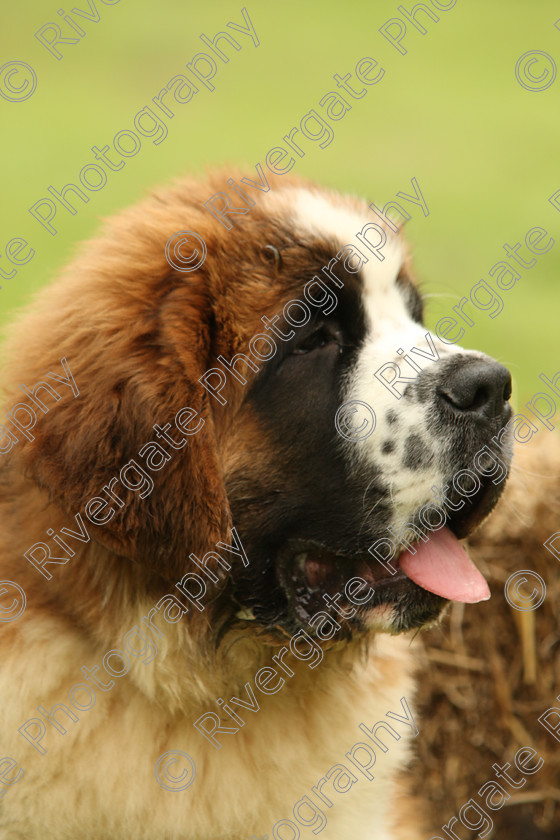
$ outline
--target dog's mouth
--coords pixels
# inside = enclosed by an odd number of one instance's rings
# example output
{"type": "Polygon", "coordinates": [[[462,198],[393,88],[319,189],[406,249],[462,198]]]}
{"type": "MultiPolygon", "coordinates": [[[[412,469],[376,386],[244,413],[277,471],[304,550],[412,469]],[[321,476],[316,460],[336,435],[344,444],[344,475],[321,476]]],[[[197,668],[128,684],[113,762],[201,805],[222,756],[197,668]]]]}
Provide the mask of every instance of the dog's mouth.
{"type": "Polygon", "coordinates": [[[429,530],[425,525],[413,523],[421,537],[404,544],[397,544],[392,555],[383,554],[382,562],[367,552],[334,551],[322,543],[312,540],[292,539],[285,544],[278,555],[278,570],[281,584],[287,595],[296,618],[300,621],[308,621],[317,612],[332,608],[345,619],[350,616],[364,625],[370,625],[376,608],[392,605],[395,611],[390,629],[394,632],[420,626],[436,619],[448,601],[474,603],[488,599],[491,595],[486,581],[469,557],[460,540],[471,534],[493,509],[503,489],[504,482],[497,486],[488,482],[459,510],[450,514],[444,524],[429,530]]]}

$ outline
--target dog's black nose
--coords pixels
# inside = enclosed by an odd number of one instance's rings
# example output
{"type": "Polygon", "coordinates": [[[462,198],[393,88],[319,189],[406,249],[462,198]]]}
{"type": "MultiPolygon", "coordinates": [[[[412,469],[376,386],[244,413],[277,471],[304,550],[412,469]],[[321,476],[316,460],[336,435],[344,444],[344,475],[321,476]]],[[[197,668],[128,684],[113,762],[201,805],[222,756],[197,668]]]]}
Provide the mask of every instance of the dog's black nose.
{"type": "Polygon", "coordinates": [[[469,413],[478,415],[487,419],[491,419],[503,416],[507,410],[506,405],[511,395],[511,376],[508,370],[496,361],[487,361],[483,359],[473,359],[465,362],[454,370],[447,373],[444,380],[437,389],[438,397],[449,405],[458,413],[469,413]]]}

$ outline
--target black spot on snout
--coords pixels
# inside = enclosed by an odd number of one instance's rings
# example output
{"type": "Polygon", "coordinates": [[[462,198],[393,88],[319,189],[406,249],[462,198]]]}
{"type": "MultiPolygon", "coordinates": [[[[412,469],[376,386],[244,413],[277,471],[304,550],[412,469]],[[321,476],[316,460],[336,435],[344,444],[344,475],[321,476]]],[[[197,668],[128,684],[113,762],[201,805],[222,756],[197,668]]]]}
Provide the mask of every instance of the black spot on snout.
{"type": "Polygon", "coordinates": [[[433,456],[428,448],[417,434],[411,434],[407,439],[405,445],[403,466],[409,469],[414,470],[427,466],[431,461],[433,456]]]}

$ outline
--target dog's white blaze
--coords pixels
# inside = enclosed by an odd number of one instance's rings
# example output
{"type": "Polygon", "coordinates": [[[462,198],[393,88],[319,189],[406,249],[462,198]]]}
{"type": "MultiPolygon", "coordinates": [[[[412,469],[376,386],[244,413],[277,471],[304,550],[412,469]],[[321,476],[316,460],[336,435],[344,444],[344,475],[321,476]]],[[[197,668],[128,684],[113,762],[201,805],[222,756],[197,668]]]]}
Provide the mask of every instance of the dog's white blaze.
{"type": "Polygon", "coordinates": [[[347,244],[352,244],[363,252],[366,258],[370,258],[378,262],[377,258],[355,239],[368,222],[378,222],[374,217],[369,217],[358,209],[359,205],[354,206],[353,200],[348,198],[344,200],[334,196],[332,201],[327,198],[324,193],[314,193],[309,190],[298,188],[290,192],[291,216],[297,227],[319,240],[326,237],[340,243],[340,248],[347,244]]]}
{"type": "MultiPolygon", "coordinates": [[[[394,236],[387,268],[367,264],[362,271],[365,280],[363,297],[368,323],[368,335],[347,386],[345,400],[358,399],[370,405],[375,412],[377,424],[374,434],[362,442],[347,444],[353,448],[354,458],[363,458],[382,469],[384,478],[389,483],[394,510],[393,527],[398,530],[411,519],[421,506],[433,498],[432,487],[441,483],[444,478],[435,458],[433,464],[414,470],[404,467],[404,449],[410,434],[417,435],[429,451],[435,453],[441,446],[441,441],[436,440],[431,429],[428,414],[429,406],[407,401],[403,395],[399,399],[375,377],[375,372],[388,362],[398,364],[401,376],[414,380],[420,375],[401,356],[408,355],[424,371],[436,363],[410,352],[412,347],[431,353],[426,337],[427,328],[413,321],[407,311],[404,296],[395,283],[401,262],[392,255],[401,251],[397,240],[394,236]],[[388,455],[382,453],[383,442],[392,440],[396,448],[388,455]],[[398,426],[392,428],[387,419],[389,411],[396,415],[398,426]]],[[[471,354],[479,358],[483,354],[446,344],[430,333],[436,351],[441,360],[459,354],[471,354]]],[[[403,393],[407,384],[401,383],[396,386],[399,393],[403,393]]]]}

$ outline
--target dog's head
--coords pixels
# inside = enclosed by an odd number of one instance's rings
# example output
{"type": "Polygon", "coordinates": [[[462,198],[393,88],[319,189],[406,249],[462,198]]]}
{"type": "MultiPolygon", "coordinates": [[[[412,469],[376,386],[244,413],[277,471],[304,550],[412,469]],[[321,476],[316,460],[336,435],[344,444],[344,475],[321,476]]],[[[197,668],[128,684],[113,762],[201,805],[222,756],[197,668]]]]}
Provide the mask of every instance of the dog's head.
{"type": "MultiPolygon", "coordinates": [[[[303,624],[330,605],[347,626],[381,627],[394,632],[421,625],[437,617],[449,599],[476,601],[486,597],[486,587],[457,541],[471,533],[495,505],[507,476],[510,454],[507,437],[502,443],[500,433],[511,416],[509,371],[487,356],[438,340],[423,326],[423,301],[412,280],[404,242],[365,207],[326,192],[294,187],[269,196],[262,204],[269,221],[261,246],[275,249],[276,263],[271,281],[288,290],[297,279],[300,288],[285,295],[306,305],[285,307],[277,326],[282,332],[275,354],[251,380],[238,413],[232,467],[225,474],[232,514],[255,562],[236,581],[236,597],[263,623],[303,624]]],[[[262,332],[256,299],[255,332],[262,332]]]]}
{"type": "Polygon", "coordinates": [[[510,417],[508,371],[489,357],[428,336],[422,321],[422,299],[413,282],[403,238],[371,213],[366,204],[287,178],[270,179],[271,191],[257,195],[247,212],[229,216],[230,230],[209,215],[202,203],[224,186],[226,175],[201,183],[183,182],[114,220],[105,237],[94,242],[58,285],[43,292],[38,307],[50,310],[43,322],[44,352],[16,370],[30,386],[65,355],[81,390],[80,399],[59,405],[38,424],[36,440],[21,446],[29,471],[71,517],[154,435],[153,424],[163,427],[185,405],[196,410],[204,425],[153,477],[155,488],[146,499],[136,494],[108,523],[94,529],[97,542],[149,569],[149,586],[177,579],[193,567],[188,555],[210,551],[236,527],[250,565],[232,569],[212,607],[220,625],[247,621],[272,633],[297,629],[331,602],[348,633],[377,626],[395,632],[435,620],[450,597],[472,601],[483,596],[480,582],[456,539],[468,535],[492,509],[504,484],[510,454],[497,437],[510,417]],[[165,243],[178,230],[197,231],[208,247],[204,265],[187,273],[172,268],[165,259],[165,243]]]}

